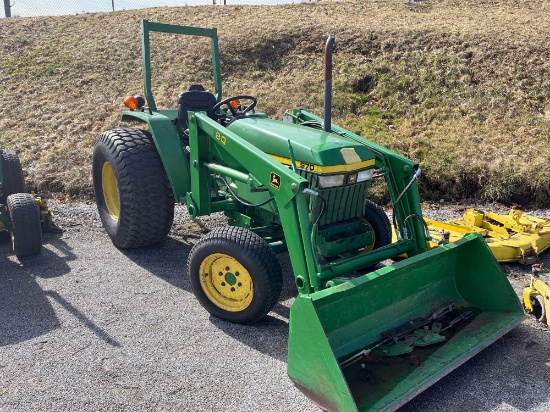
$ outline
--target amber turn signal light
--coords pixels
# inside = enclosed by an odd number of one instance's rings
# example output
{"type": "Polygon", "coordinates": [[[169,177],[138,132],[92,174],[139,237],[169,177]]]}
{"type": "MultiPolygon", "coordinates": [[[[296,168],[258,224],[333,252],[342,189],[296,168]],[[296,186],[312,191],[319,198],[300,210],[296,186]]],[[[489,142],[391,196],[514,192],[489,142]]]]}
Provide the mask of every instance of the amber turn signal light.
{"type": "Polygon", "coordinates": [[[136,96],[129,96],[124,99],[124,105],[130,109],[131,110],[139,109],[145,105],[145,100],[143,96],[139,95],[134,95],[136,96]]]}
{"type": "Polygon", "coordinates": [[[231,100],[229,103],[229,104],[233,109],[237,109],[240,104],[240,100],[238,99],[234,99],[236,100],[231,100]]]}
{"type": "Polygon", "coordinates": [[[136,110],[134,109],[138,108],[138,99],[134,96],[129,96],[124,99],[124,105],[127,107],[131,110],[136,110]]]}

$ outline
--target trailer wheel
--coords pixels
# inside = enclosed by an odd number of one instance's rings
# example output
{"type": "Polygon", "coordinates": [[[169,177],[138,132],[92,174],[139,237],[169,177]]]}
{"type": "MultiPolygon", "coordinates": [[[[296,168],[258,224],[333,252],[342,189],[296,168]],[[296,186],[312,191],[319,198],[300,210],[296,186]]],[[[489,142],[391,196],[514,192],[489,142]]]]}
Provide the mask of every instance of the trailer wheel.
{"type": "Polygon", "coordinates": [[[93,155],[93,181],[95,198],[103,226],[112,240],[114,245],[121,248],[134,248],[147,246],[163,240],[167,235],[172,225],[174,213],[174,197],[165,170],[150,133],[142,130],[129,128],[121,128],[103,132],[97,139],[93,155]]]}
{"type": "Polygon", "coordinates": [[[8,212],[11,221],[12,229],[10,233],[14,252],[17,257],[24,257],[40,253],[42,242],[42,236],[40,214],[38,207],[35,200],[31,194],[25,193],[18,193],[8,196],[7,201],[8,212]]]}
{"type": "Polygon", "coordinates": [[[191,251],[188,260],[188,270],[191,284],[196,297],[204,308],[214,316],[229,322],[243,324],[251,324],[266,316],[278,301],[282,288],[282,271],[275,254],[266,242],[258,235],[244,228],[227,226],[216,229],[201,238],[191,251]]]}
{"type": "Polygon", "coordinates": [[[542,295],[538,294],[532,294],[531,297],[531,302],[533,309],[533,313],[536,318],[538,321],[546,324],[547,322],[547,317],[545,305],[544,298],[542,295]]]}
{"type": "Polygon", "coordinates": [[[392,242],[392,234],[390,221],[383,209],[373,202],[367,199],[365,206],[365,212],[363,218],[361,219],[362,223],[368,226],[372,229],[374,240],[372,244],[361,250],[361,252],[365,252],[385,246],[392,242]]]}
{"type": "Polygon", "coordinates": [[[0,196],[0,204],[6,204],[8,196],[17,193],[21,193],[25,192],[25,187],[22,168],[19,158],[14,151],[8,150],[0,150],[0,154],[1,168],[3,176],[3,181],[0,196]]]}

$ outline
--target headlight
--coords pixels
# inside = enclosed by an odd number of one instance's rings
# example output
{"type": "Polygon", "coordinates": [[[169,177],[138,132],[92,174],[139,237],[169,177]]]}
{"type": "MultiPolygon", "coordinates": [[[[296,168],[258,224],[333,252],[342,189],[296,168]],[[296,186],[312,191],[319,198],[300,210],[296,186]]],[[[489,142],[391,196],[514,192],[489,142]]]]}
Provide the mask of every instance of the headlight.
{"type": "Polygon", "coordinates": [[[339,186],[350,185],[357,183],[363,182],[371,179],[373,175],[374,169],[369,169],[355,173],[335,175],[325,175],[319,176],[318,183],[318,188],[330,188],[339,186]]]}
{"type": "Polygon", "coordinates": [[[374,171],[374,169],[367,169],[369,170],[364,170],[358,173],[357,178],[357,182],[362,182],[368,180],[369,180],[372,178],[374,171]]]}
{"type": "Polygon", "coordinates": [[[345,183],[344,182],[345,175],[341,174],[342,175],[331,175],[319,176],[318,184],[320,188],[329,188],[337,186],[341,186],[345,183]]]}

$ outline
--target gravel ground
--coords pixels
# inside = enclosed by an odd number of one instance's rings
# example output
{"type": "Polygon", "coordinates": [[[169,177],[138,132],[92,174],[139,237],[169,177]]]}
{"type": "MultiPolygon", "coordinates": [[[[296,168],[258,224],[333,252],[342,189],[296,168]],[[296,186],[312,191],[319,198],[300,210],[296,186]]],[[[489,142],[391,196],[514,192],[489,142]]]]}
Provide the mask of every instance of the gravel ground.
{"type": "MultiPolygon", "coordinates": [[[[287,255],[280,256],[285,275],[281,300],[267,319],[253,326],[234,325],[210,317],[195,300],[185,274],[186,256],[203,229],[225,224],[220,215],[191,222],[183,208],[177,207],[176,220],[170,237],[160,245],[143,250],[123,251],[115,248],[101,227],[95,205],[75,204],[67,205],[51,202],[57,228],[45,234],[42,254],[19,261],[11,252],[9,243],[4,236],[0,244],[0,411],[123,411],[158,411],[169,410],[202,411],[314,411],[319,410],[296,389],[286,375],[287,343],[289,308],[296,293],[287,255]]],[[[528,317],[521,325],[403,407],[402,411],[550,411],[550,330],[528,317]]],[[[426,216],[444,220],[459,216],[466,206],[434,204],[424,207],[426,216]]],[[[503,269],[518,294],[528,282],[530,269],[517,265],[504,265],[503,269]]],[[[538,216],[548,216],[550,211],[530,211],[538,216]]],[[[550,268],[550,259],[545,253],[543,259],[550,268]]],[[[498,206],[490,205],[491,210],[499,210],[498,206]]]]}

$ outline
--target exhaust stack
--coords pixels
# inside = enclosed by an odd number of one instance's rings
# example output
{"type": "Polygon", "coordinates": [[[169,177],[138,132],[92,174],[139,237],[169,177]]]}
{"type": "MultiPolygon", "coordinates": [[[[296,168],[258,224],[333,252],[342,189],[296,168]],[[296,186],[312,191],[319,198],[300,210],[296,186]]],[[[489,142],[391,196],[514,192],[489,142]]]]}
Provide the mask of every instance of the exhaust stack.
{"type": "Polygon", "coordinates": [[[332,56],[334,44],[334,36],[329,36],[326,43],[325,48],[325,62],[324,77],[325,81],[324,86],[324,131],[329,132],[331,131],[331,116],[332,94],[332,56]]]}

